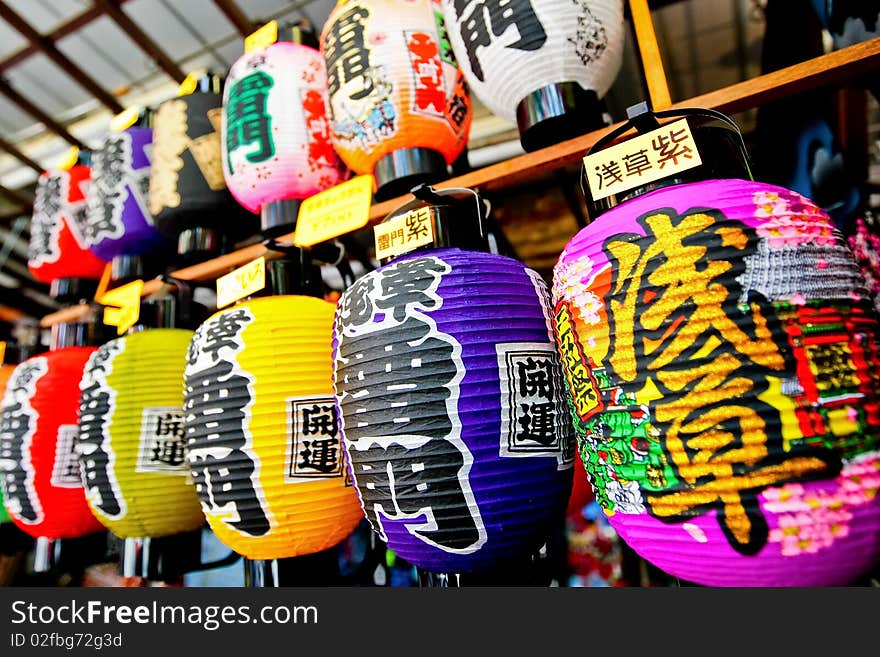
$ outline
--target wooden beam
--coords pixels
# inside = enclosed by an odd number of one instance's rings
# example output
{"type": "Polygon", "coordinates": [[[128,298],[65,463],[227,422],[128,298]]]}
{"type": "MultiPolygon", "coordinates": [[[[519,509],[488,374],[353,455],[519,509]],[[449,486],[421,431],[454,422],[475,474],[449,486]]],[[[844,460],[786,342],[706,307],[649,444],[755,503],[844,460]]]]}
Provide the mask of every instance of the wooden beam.
{"type": "Polygon", "coordinates": [[[57,48],[52,40],[41,34],[10,8],[7,4],[0,2],[0,17],[26,38],[66,73],[103,104],[115,113],[121,112],[123,108],[116,98],[104,89],[81,69],[72,62],[57,48]]]}
{"type": "Polygon", "coordinates": [[[42,173],[45,169],[36,162],[25,155],[12,144],[8,142],[4,139],[0,138],[0,149],[5,151],[38,173],[42,173]]]}
{"type": "Polygon", "coordinates": [[[215,4],[218,8],[235,27],[241,36],[245,37],[252,33],[255,29],[253,24],[233,0],[214,0],[215,4]]]}
{"type": "Polygon", "coordinates": [[[181,83],[186,76],[170,57],[121,9],[119,0],[94,0],[95,6],[103,10],[142,50],[150,56],[152,60],[176,82],[181,83]]]}
{"type": "Polygon", "coordinates": [[[44,124],[50,130],[54,132],[70,144],[83,150],[89,149],[84,143],[74,136],[61,124],[11,86],[7,80],[0,78],[0,92],[24,111],[44,124]]]}

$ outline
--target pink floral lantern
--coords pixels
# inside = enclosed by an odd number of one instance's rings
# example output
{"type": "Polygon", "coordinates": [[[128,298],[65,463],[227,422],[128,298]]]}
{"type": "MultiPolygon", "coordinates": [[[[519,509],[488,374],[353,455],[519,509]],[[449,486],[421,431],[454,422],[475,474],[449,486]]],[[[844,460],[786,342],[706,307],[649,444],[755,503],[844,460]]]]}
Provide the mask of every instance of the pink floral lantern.
{"type": "Polygon", "coordinates": [[[333,149],[327,112],[327,78],[323,60],[314,37],[302,26],[294,26],[281,39],[265,48],[245,53],[232,67],[225,83],[222,120],[222,146],[223,170],[228,189],[241,205],[252,212],[261,214],[262,233],[266,236],[274,236],[293,230],[301,201],[344,180],[348,174],[333,149]]]}

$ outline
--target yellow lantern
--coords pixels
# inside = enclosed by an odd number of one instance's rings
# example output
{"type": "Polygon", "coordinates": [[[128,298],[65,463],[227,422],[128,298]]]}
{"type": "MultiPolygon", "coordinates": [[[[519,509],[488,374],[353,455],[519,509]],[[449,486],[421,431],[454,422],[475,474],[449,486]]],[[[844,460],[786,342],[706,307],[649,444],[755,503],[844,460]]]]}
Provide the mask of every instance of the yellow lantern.
{"type": "Polygon", "coordinates": [[[90,357],[81,384],[79,451],[87,498],[91,510],[107,528],[120,538],[154,538],[197,530],[205,523],[184,455],[182,379],[186,353],[193,332],[185,329],[164,328],[147,330],[118,338],[105,343],[90,357]]]}
{"type": "Polygon", "coordinates": [[[331,340],[335,306],[321,299],[287,294],[250,300],[215,313],[198,328],[189,349],[185,374],[185,424],[188,460],[205,515],[216,536],[227,546],[251,560],[270,560],[314,554],[337,545],[351,533],[364,515],[345,467],[332,384],[332,359],[331,340]]]}

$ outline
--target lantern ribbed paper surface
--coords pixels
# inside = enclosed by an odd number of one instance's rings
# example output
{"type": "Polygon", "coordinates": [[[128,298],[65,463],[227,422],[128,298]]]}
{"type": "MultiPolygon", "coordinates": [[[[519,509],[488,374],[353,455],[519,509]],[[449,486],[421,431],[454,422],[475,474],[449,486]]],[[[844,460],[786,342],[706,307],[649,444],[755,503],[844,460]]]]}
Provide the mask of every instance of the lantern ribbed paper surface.
{"type": "Polygon", "coordinates": [[[2,491],[6,508],[16,525],[31,536],[52,539],[75,538],[101,530],[102,526],[89,509],[82,486],[76,444],[78,430],[79,384],[86,362],[95,349],[91,347],[67,347],[29,358],[18,365],[6,386],[0,423],[0,455],[2,491]]]}
{"type": "Polygon", "coordinates": [[[498,0],[443,0],[450,42],[473,93],[496,115],[515,122],[517,104],[533,91],[554,83],[577,82],[583,89],[594,91],[602,99],[613,84],[621,67],[624,42],[623,0],[519,0],[503,3],[498,0]]]}
{"type": "Polygon", "coordinates": [[[326,105],[327,83],[323,60],[317,49],[290,42],[277,42],[264,49],[246,53],[231,68],[224,90],[222,133],[223,170],[229,190],[243,207],[257,213],[265,204],[279,200],[307,198],[344,180],[346,173],[331,143],[326,105]]]}
{"type": "Polygon", "coordinates": [[[199,529],[205,522],[185,458],[183,419],[183,374],[187,351],[193,332],[181,329],[151,329],[112,340],[101,346],[89,359],[80,385],[79,448],[87,499],[94,513],[108,529],[121,538],[159,537],[199,529]]]}
{"type": "Polygon", "coordinates": [[[431,0],[349,0],[337,4],[326,21],[321,38],[321,51],[326,61],[334,147],[348,166],[359,174],[370,174],[379,159],[397,149],[425,148],[440,152],[449,165],[462,153],[469,136],[472,114],[468,91],[447,39],[441,5],[431,0]]]}
{"type": "Polygon", "coordinates": [[[28,265],[30,271],[40,282],[49,283],[60,278],[80,278],[99,279],[105,267],[105,263],[89,251],[85,233],[86,207],[86,195],[90,182],[90,168],[83,165],[76,165],[68,170],[55,170],[44,172],[38,179],[30,230],[28,265]]]}
{"type": "Polygon", "coordinates": [[[106,135],[101,147],[93,153],[93,183],[88,194],[88,212],[86,226],[86,238],[91,252],[106,261],[120,255],[141,255],[168,247],[165,237],[156,231],[148,205],[150,174],[150,160],[148,155],[152,142],[152,129],[143,127],[132,127],[120,132],[111,132],[106,135]]]}
{"type": "Polygon", "coordinates": [[[648,193],[611,209],[577,234],[565,248],[555,268],[554,292],[557,335],[573,409],[580,452],[599,501],[619,535],[645,559],[678,578],[711,586],[816,586],[849,584],[880,560],[880,385],[876,319],[855,260],[828,216],[811,201],[782,187],[730,179],[679,185],[648,193]]]}
{"type": "Polygon", "coordinates": [[[345,475],[344,460],[332,390],[331,341],[334,305],[319,299],[297,296],[273,296],[246,302],[217,313],[200,325],[190,346],[185,374],[185,423],[188,459],[207,520],[220,541],[249,559],[274,559],[305,555],[331,548],[348,536],[363,517],[356,493],[345,475]]]}
{"type": "Polygon", "coordinates": [[[149,209],[155,220],[157,230],[175,242],[182,231],[191,228],[208,226],[239,240],[256,233],[259,228],[257,219],[239,205],[227,189],[224,175],[221,138],[222,94],[199,92],[167,100],[158,107],[153,116],[152,163],[150,173],[149,209]]]}
{"type": "Polygon", "coordinates": [[[400,259],[363,276],[342,295],[335,325],[335,391],[341,411],[343,435],[355,483],[368,519],[393,551],[420,568],[437,572],[477,572],[509,560],[526,558],[546,541],[552,523],[562,518],[571,489],[574,444],[558,359],[552,341],[548,291],[538,274],[506,256],[439,248],[430,254],[400,259]]]}

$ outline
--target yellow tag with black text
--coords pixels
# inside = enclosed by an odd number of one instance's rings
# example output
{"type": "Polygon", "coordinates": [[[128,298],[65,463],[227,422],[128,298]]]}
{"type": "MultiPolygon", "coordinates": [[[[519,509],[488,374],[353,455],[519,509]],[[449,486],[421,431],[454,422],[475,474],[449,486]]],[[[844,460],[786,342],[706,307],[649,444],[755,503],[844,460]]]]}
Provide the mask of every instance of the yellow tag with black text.
{"type": "Polygon", "coordinates": [[[701,165],[701,158],[686,119],[681,119],[639,136],[584,157],[583,162],[592,200],[603,199],[701,165]]]}
{"type": "Polygon", "coordinates": [[[196,90],[198,83],[199,75],[194,72],[190,72],[179,85],[177,93],[177,96],[182,96],[191,94],[196,90]]]}
{"type": "Polygon", "coordinates": [[[397,256],[407,253],[421,246],[429,245],[434,242],[434,232],[433,209],[427,206],[413,210],[382,223],[374,227],[375,253],[376,259],[380,261],[386,258],[397,256]]]}
{"type": "Polygon", "coordinates": [[[72,146],[63,154],[56,168],[63,170],[69,170],[77,164],[80,151],[77,146],[72,146]]]}
{"type": "Polygon", "coordinates": [[[246,37],[244,43],[244,51],[247,53],[263,49],[276,42],[278,38],[278,24],[276,20],[272,20],[267,23],[246,37]]]}
{"type": "Polygon", "coordinates": [[[132,282],[110,290],[103,294],[99,301],[105,308],[103,315],[104,324],[117,327],[117,335],[122,335],[138,321],[140,309],[141,297],[144,284],[143,280],[139,279],[132,282]]]}
{"type": "Polygon", "coordinates": [[[111,119],[109,127],[112,132],[121,132],[135,124],[138,120],[141,112],[143,108],[134,106],[126,109],[116,115],[111,119]]]}
{"type": "Polygon", "coordinates": [[[293,241],[297,246],[308,247],[356,230],[366,226],[369,220],[374,181],[371,174],[358,176],[307,198],[301,204],[297,220],[293,241]]]}
{"type": "Polygon", "coordinates": [[[220,309],[238,300],[261,290],[265,287],[265,257],[261,256],[253,261],[236,269],[229,273],[218,278],[216,282],[217,294],[216,308],[220,309]]]}

